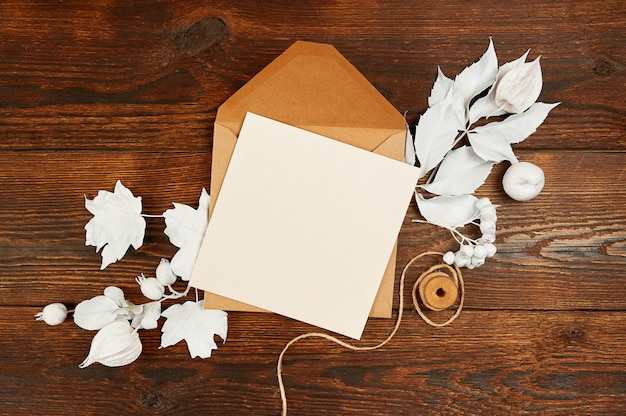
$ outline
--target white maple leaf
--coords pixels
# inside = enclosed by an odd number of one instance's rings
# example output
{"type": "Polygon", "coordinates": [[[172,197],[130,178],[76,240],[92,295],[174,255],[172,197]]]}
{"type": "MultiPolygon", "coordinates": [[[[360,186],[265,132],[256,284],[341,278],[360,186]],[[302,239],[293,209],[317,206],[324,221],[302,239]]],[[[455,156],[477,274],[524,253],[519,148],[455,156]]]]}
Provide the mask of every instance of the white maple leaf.
{"type": "Polygon", "coordinates": [[[86,235],[86,245],[96,246],[96,252],[103,248],[101,253],[102,259],[101,270],[105,269],[109,264],[114,263],[123,257],[131,245],[137,250],[143,243],[146,224],[145,220],[141,215],[142,208],[141,197],[135,197],[118,179],[113,193],[101,189],[93,200],[85,199],[85,208],[95,216],[85,225],[86,235]]]}
{"type": "Polygon", "coordinates": [[[513,163],[519,162],[514,153],[510,143],[502,136],[486,133],[469,132],[468,137],[469,141],[475,153],[486,161],[493,161],[498,163],[504,160],[507,160],[513,163]]]}
{"type": "Polygon", "coordinates": [[[218,335],[224,342],[226,341],[228,325],[227,320],[227,313],[219,310],[212,310],[204,309],[203,300],[196,302],[188,301],[182,304],[175,304],[166,309],[161,315],[167,318],[162,328],[161,349],[176,344],[182,340],[186,341],[189,352],[192,358],[198,356],[202,358],[210,357],[212,350],[218,349],[213,336],[218,335]]]}
{"type": "Polygon", "coordinates": [[[450,151],[441,164],[433,182],[420,186],[424,189],[436,195],[446,195],[450,196],[468,194],[473,193],[478,187],[484,183],[495,163],[491,161],[485,161],[477,155],[470,146],[464,146],[450,151]]]}
{"type": "Polygon", "coordinates": [[[172,244],[179,248],[178,252],[174,256],[171,261],[170,266],[173,272],[187,282],[190,277],[199,250],[208,224],[208,215],[210,196],[203,187],[200,197],[198,209],[194,209],[187,205],[177,203],[173,203],[174,208],[165,211],[163,215],[165,219],[166,227],[164,231],[172,244]]]}
{"type": "Polygon", "coordinates": [[[432,198],[426,199],[420,194],[416,192],[416,201],[421,214],[427,221],[435,225],[445,228],[454,228],[463,226],[473,221],[478,218],[479,212],[476,207],[477,198],[472,195],[444,196],[437,196],[432,198]]]}
{"type": "Polygon", "coordinates": [[[468,108],[468,105],[475,96],[483,91],[494,83],[498,70],[497,58],[494,46],[492,40],[490,39],[488,47],[486,51],[478,61],[467,67],[455,78],[454,82],[460,91],[464,99],[465,108],[468,108]]]}
{"type": "Polygon", "coordinates": [[[471,129],[473,132],[497,135],[505,138],[509,144],[513,144],[518,143],[524,140],[536,131],[538,127],[542,124],[550,111],[560,103],[547,104],[540,102],[536,102],[532,106],[522,113],[515,114],[510,116],[504,120],[496,123],[491,123],[471,129]]]}

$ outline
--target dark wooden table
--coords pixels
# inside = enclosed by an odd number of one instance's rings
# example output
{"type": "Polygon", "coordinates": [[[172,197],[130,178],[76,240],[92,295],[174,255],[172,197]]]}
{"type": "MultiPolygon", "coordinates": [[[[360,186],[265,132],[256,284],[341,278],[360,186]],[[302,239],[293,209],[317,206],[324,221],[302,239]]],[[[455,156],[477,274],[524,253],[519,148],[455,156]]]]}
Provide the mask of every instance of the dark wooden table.
{"type": "MultiPolygon", "coordinates": [[[[467,304],[459,319],[444,330],[428,327],[405,301],[405,318],[394,340],[374,352],[351,352],[320,339],[305,340],[290,348],[284,362],[290,415],[543,414],[626,414],[626,144],[625,55],[626,4],[621,0],[503,2],[317,1],[199,2],[176,0],[150,1],[49,1],[3,0],[0,5],[0,414],[139,414],[279,415],[280,409],[275,363],[285,343],[312,327],[271,314],[230,313],[228,340],[208,359],[190,359],[185,343],[159,350],[160,330],[140,331],[144,351],[138,360],[125,368],[77,367],[87,354],[93,333],[79,328],[70,321],[54,328],[32,318],[47,303],[63,302],[70,306],[101,293],[105,285],[119,285],[135,303],[143,299],[133,278],[140,272],[151,272],[160,257],[170,257],[176,252],[162,232],[162,220],[150,218],[143,248],[100,272],[100,256],[84,244],[84,225],[91,217],[84,207],[84,195],[93,198],[99,189],[111,190],[118,179],[143,198],[144,212],[161,213],[174,201],[196,206],[200,189],[209,185],[213,124],[218,106],[297,39],[333,43],[399,111],[408,111],[413,120],[424,111],[438,64],[450,77],[481,56],[492,36],[501,63],[514,59],[531,47],[530,57],[542,56],[544,102],[561,102],[534,136],[514,148],[520,159],[532,161],[546,170],[546,190],[534,201],[519,203],[506,198],[500,182],[506,164],[499,164],[479,193],[499,204],[497,255],[484,266],[465,273],[467,304]]],[[[445,230],[410,222],[419,215],[412,204],[400,234],[397,274],[411,257],[427,249],[446,251],[456,245],[445,230]]],[[[371,345],[387,336],[394,320],[372,319],[359,345],[371,345]]]]}

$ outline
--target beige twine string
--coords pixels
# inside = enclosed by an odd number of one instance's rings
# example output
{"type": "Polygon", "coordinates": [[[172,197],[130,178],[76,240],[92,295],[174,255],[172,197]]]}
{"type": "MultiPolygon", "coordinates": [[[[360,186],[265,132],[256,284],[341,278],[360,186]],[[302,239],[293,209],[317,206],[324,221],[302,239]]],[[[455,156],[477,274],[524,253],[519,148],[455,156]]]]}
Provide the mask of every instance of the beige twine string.
{"type": "MultiPolygon", "coordinates": [[[[455,264],[454,267],[444,264],[440,264],[431,267],[420,275],[413,287],[412,294],[414,306],[422,319],[431,326],[438,327],[442,327],[448,325],[456,319],[461,312],[463,306],[465,293],[463,280],[461,271],[455,264]],[[459,305],[455,313],[448,320],[443,323],[437,323],[429,319],[422,311],[417,300],[416,292],[420,283],[433,272],[437,272],[442,269],[447,270],[459,287],[461,291],[459,305]]],[[[277,375],[282,404],[282,416],[287,416],[287,401],[285,388],[282,376],[282,371],[284,355],[292,345],[303,339],[315,337],[325,339],[333,342],[341,346],[354,351],[369,351],[379,349],[389,342],[394,336],[399,328],[402,319],[403,311],[403,293],[405,277],[407,271],[414,262],[423,257],[430,255],[443,256],[444,253],[429,251],[420,254],[414,257],[407,263],[402,272],[399,284],[399,301],[398,316],[395,324],[390,334],[384,340],[377,344],[372,346],[355,346],[325,333],[313,332],[303,334],[294,338],[286,344],[279,356],[277,364],[277,375]]]]}

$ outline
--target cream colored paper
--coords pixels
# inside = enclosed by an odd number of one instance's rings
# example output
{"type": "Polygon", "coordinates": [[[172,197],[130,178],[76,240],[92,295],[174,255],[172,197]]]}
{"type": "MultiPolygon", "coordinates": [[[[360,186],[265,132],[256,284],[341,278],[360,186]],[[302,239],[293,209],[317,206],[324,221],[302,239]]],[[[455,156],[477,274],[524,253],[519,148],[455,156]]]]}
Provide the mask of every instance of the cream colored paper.
{"type": "MultiPolygon", "coordinates": [[[[297,41],[250,80],[219,107],[216,115],[212,147],[210,192],[212,206],[219,198],[220,190],[246,114],[252,112],[297,127],[385,156],[402,161],[405,153],[406,125],[404,118],[356,68],[331,45],[301,41],[297,41]]],[[[391,318],[392,312],[397,250],[394,246],[369,316],[391,318]]],[[[204,308],[231,311],[265,311],[256,307],[205,291],[204,296],[204,308]]]]}
{"type": "Polygon", "coordinates": [[[248,112],[245,119],[206,232],[190,283],[195,287],[336,332],[356,339],[360,338],[394,245],[418,178],[418,169],[398,161],[248,112]]]}

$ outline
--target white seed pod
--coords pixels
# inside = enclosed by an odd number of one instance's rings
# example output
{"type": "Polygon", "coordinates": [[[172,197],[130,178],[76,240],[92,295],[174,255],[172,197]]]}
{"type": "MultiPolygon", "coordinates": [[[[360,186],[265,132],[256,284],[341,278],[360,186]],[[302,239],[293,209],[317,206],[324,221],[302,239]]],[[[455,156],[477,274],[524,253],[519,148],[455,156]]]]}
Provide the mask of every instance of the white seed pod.
{"type": "Polygon", "coordinates": [[[67,309],[65,305],[61,303],[53,303],[44,307],[42,311],[35,314],[35,318],[39,321],[43,321],[47,324],[53,326],[58,325],[62,323],[66,320],[67,314],[67,309]]]}
{"type": "Polygon", "coordinates": [[[100,363],[105,366],[116,367],[126,365],[136,360],[142,352],[142,345],[137,333],[127,320],[116,320],[99,330],[94,337],[87,358],[78,367],[84,368],[94,363],[100,363]]]}
{"type": "Polygon", "coordinates": [[[446,264],[451,265],[454,263],[455,263],[455,253],[451,252],[453,251],[449,251],[445,253],[443,257],[443,260],[446,264]]]}
{"type": "Polygon", "coordinates": [[[163,286],[169,286],[175,283],[177,279],[177,277],[172,270],[169,260],[162,258],[159,264],[156,269],[156,277],[163,286]]]}
{"type": "Polygon", "coordinates": [[[141,293],[147,298],[151,300],[160,300],[164,296],[165,290],[164,286],[157,279],[153,277],[147,278],[141,275],[136,278],[137,283],[140,285],[141,293]]]}
{"type": "Polygon", "coordinates": [[[539,58],[533,61],[521,64],[510,70],[500,79],[495,83],[495,102],[498,107],[509,113],[521,113],[530,107],[538,98],[542,89],[542,77],[539,58]]]}

